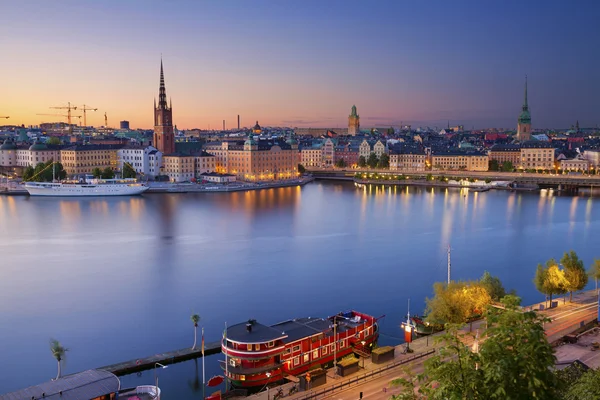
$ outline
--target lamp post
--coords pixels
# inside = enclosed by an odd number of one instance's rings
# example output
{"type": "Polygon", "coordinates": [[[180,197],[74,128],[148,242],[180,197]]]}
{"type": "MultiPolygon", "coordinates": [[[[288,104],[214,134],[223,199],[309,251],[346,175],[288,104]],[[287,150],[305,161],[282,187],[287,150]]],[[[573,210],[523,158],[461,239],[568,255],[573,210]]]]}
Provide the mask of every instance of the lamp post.
{"type": "Polygon", "coordinates": [[[270,394],[269,389],[270,389],[268,385],[271,375],[271,373],[269,372],[267,372],[266,375],[268,379],[267,382],[267,400],[270,400],[270,394]]]}
{"type": "MultiPolygon", "coordinates": [[[[362,343],[361,344],[363,348],[363,352],[364,351],[364,347],[366,343],[364,340],[360,342],[362,343]]],[[[364,370],[364,357],[365,356],[361,357],[363,362],[362,363],[363,365],[362,366],[364,370]]]]}
{"type": "MultiPolygon", "coordinates": [[[[157,362],[158,363],[155,363],[154,371],[155,379],[155,385],[157,389],[157,393],[159,389],[158,386],[158,376],[157,372],[156,367],[159,366],[163,369],[165,369],[168,367],[162,364],[157,362]]],[[[160,396],[159,399],[157,400],[160,400],[160,396]]]]}

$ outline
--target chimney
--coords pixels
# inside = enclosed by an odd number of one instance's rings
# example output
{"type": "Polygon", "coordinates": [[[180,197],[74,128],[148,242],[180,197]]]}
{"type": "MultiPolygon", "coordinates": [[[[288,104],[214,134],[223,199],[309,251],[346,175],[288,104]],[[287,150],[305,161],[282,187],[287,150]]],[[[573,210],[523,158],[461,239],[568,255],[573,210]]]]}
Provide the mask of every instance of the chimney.
{"type": "Polygon", "coordinates": [[[225,131],[225,120],[223,120],[223,131],[225,131]]]}
{"type": "Polygon", "coordinates": [[[250,332],[252,331],[252,325],[251,323],[247,323],[246,326],[247,331],[250,332]]]}
{"type": "Polygon", "coordinates": [[[237,123],[237,129],[240,130],[240,116],[238,113],[237,118],[238,125],[237,123]]]}

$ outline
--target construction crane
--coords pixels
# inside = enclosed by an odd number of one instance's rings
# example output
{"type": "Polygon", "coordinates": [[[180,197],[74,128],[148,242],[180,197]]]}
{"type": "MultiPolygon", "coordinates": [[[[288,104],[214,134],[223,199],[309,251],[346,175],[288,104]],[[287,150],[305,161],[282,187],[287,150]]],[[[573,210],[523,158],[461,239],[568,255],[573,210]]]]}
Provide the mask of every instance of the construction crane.
{"type": "Polygon", "coordinates": [[[86,111],[96,111],[99,109],[95,108],[87,108],[85,103],[81,109],[83,110],[83,123],[87,128],[86,111]]]}
{"type": "Polygon", "coordinates": [[[104,117],[105,123],[104,127],[105,125],[105,128],[108,127],[107,122],[107,114],[105,111],[104,117]]]}
{"type": "Polygon", "coordinates": [[[7,116],[0,116],[0,118],[8,119],[11,117],[7,116]]]}
{"type": "MultiPolygon", "coordinates": [[[[75,116],[68,114],[35,114],[37,115],[48,116],[52,116],[67,117],[69,120],[70,121],[71,118],[79,118],[80,122],[80,126],[81,124],[81,116],[79,115],[75,115],[75,116]]],[[[69,129],[71,129],[71,124],[69,123],[69,129]]]]}
{"type": "Polygon", "coordinates": [[[50,107],[48,108],[57,109],[65,109],[67,110],[67,114],[66,116],[68,120],[68,124],[71,125],[71,111],[77,109],[77,106],[71,106],[70,102],[68,102],[68,106],[54,107],[50,107]]]}

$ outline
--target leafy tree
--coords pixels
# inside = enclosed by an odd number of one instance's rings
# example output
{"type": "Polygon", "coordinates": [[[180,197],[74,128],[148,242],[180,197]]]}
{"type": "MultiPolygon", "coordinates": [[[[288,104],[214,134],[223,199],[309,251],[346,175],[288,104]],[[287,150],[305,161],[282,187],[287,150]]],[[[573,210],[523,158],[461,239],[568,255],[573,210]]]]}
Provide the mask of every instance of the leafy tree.
{"type": "Polygon", "coordinates": [[[301,164],[298,164],[298,171],[300,174],[304,174],[306,171],[305,167],[301,164]]]}
{"type": "Polygon", "coordinates": [[[343,168],[346,167],[346,163],[344,159],[342,158],[341,158],[336,161],[335,166],[339,168],[343,168]]]}
{"type": "Polygon", "coordinates": [[[362,168],[366,167],[367,164],[366,161],[365,157],[361,155],[358,160],[358,166],[362,168]]]}
{"type": "Polygon", "coordinates": [[[499,167],[499,164],[497,160],[493,159],[491,160],[489,160],[489,168],[487,168],[491,171],[498,171],[499,167]]]}
{"type": "Polygon", "coordinates": [[[195,350],[197,341],[197,331],[198,323],[200,320],[200,316],[197,314],[193,314],[190,318],[194,325],[194,343],[192,349],[193,350],[195,350]]]}
{"type": "Polygon", "coordinates": [[[378,168],[387,169],[389,168],[389,156],[387,153],[383,153],[380,158],[378,162],[378,168]]]}
{"type": "Polygon", "coordinates": [[[598,370],[591,369],[586,372],[567,389],[564,398],[566,400],[600,400],[600,371],[598,370]]]}
{"type": "Polygon", "coordinates": [[[583,364],[579,362],[575,362],[565,368],[557,370],[554,372],[557,378],[561,385],[559,392],[559,398],[563,399],[567,399],[567,393],[572,386],[579,380],[588,369],[589,368],[585,368],[583,364]]]}
{"type": "Polygon", "coordinates": [[[507,172],[512,172],[514,168],[514,166],[512,162],[510,161],[506,161],[502,163],[502,171],[507,172]]]}
{"type": "Polygon", "coordinates": [[[102,172],[101,174],[101,178],[104,179],[113,179],[114,177],[114,172],[110,167],[106,167],[102,172]]]}
{"type": "Polygon", "coordinates": [[[123,178],[135,178],[137,177],[137,173],[130,163],[124,163],[122,172],[123,178]]]}
{"type": "Polygon", "coordinates": [[[58,371],[56,379],[59,379],[61,376],[61,361],[63,361],[65,357],[65,355],[68,350],[67,348],[63,347],[59,341],[54,339],[51,339],[50,344],[50,349],[52,353],[52,354],[57,361],[58,365],[58,371]]]}
{"type": "Polygon", "coordinates": [[[47,145],[59,145],[61,144],[61,140],[57,137],[50,137],[46,142],[47,145]]]}
{"type": "Polygon", "coordinates": [[[596,285],[596,291],[598,291],[598,279],[600,279],[600,259],[594,259],[594,263],[591,265],[589,273],[592,278],[594,278],[596,285]]]}
{"type": "Polygon", "coordinates": [[[449,285],[445,283],[437,282],[434,285],[434,298],[426,298],[427,312],[427,321],[436,324],[442,324],[449,323],[453,324],[464,323],[472,316],[483,313],[487,305],[491,303],[491,297],[486,288],[478,282],[466,282],[462,281],[456,282],[452,281],[449,285]]]}
{"type": "Polygon", "coordinates": [[[565,277],[568,283],[566,287],[567,291],[570,292],[570,301],[572,301],[573,292],[581,290],[588,284],[588,275],[584,267],[583,261],[579,259],[576,253],[572,249],[569,253],[565,252],[561,259],[561,263],[564,267],[565,277]]]}
{"type": "Polygon", "coordinates": [[[499,278],[493,276],[487,271],[485,271],[479,282],[488,292],[492,300],[497,301],[503,298],[507,294],[499,278]]]}
{"type": "Polygon", "coordinates": [[[26,167],[23,174],[23,179],[24,181],[28,181],[33,177],[34,173],[34,168],[30,165],[26,167]]]}
{"type": "Polygon", "coordinates": [[[546,266],[539,264],[538,265],[534,279],[534,283],[537,290],[549,297],[550,303],[552,302],[552,295],[558,295],[567,293],[568,280],[565,277],[564,271],[560,269],[555,259],[551,259],[546,262],[546,266]]]}
{"type": "Polygon", "coordinates": [[[377,155],[373,152],[371,152],[366,162],[369,167],[373,169],[377,167],[378,163],[378,159],[377,155]]]}
{"type": "Polygon", "coordinates": [[[94,170],[92,172],[93,177],[98,179],[102,177],[102,170],[99,168],[94,168],[94,170]]]}

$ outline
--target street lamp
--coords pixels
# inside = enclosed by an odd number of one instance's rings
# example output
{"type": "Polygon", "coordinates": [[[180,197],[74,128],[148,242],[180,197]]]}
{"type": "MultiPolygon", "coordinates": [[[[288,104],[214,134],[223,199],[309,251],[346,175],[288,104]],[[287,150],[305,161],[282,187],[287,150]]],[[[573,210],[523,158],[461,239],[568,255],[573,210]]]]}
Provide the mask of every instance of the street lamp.
{"type": "MultiPolygon", "coordinates": [[[[156,367],[159,366],[163,369],[165,369],[168,367],[162,364],[157,362],[158,363],[155,363],[154,371],[155,379],[155,385],[158,393],[159,388],[158,387],[158,377],[156,367]]],[[[160,399],[161,398],[157,399],[160,400],[160,399]]]]}
{"type": "Polygon", "coordinates": [[[268,379],[266,384],[267,386],[267,400],[270,400],[270,396],[269,389],[270,389],[268,385],[271,375],[271,373],[269,372],[267,372],[266,375],[268,379]]]}
{"type": "MultiPolygon", "coordinates": [[[[361,344],[363,348],[364,349],[362,349],[364,353],[365,347],[366,342],[363,340],[362,342],[361,340],[361,344]]],[[[364,357],[365,356],[361,357],[363,362],[362,363],[363,365],[362,366],[364,370],[364,357]]]]}

